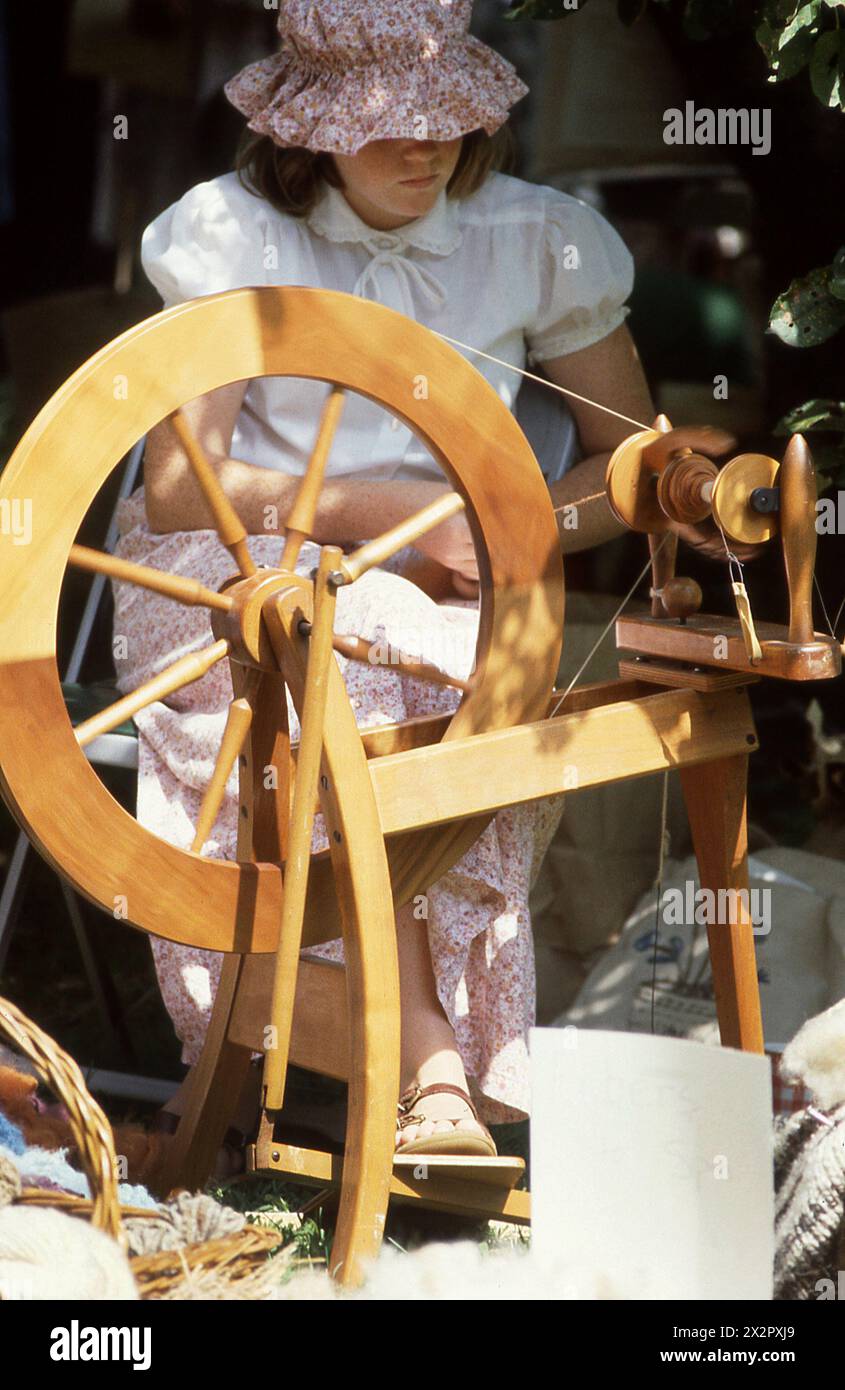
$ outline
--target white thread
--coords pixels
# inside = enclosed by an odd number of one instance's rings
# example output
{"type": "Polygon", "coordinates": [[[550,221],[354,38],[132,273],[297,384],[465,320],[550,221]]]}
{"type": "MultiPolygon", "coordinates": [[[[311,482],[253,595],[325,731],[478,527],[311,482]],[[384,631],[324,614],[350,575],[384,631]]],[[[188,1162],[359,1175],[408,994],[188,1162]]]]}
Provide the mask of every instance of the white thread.
{"type": "Polygon", "coordinates": [[[431,330],[439,337],[453,345],[475,353],[490,361],[516,372],[522,376],[539,382],[549,388],[571,397],[631,424],[636,425],[638,429],[647,430],[651,427],[624,414],[550,381],[548,379],[527,371],[470,345],[461,342],[444,334],[431,330]]]}
{"type": "Polygon", "coordinates": [[[669,536],[672,532],[666,532],[654,552],[654,556],[650,556],[628,593],[624,598],[565,690],[558,700],[548,717],[553,718],[588,665],[596,651],[630,599],[652,563],[652,559],[658,555],[669,536]]]}

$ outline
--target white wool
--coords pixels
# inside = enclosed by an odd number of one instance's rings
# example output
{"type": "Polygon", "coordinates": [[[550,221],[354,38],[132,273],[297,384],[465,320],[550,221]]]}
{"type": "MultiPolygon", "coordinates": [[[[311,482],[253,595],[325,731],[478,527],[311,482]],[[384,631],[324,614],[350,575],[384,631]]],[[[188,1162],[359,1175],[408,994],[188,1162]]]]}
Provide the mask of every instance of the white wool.
{"type": "Polygon", "coordinates": [[[363,1301],[515,1301],[605,1300],[630,1296],[604,1271],[583,1268],[563,1259],[552,1266],[539,1263],[529,1250],[483,1250],[474,1242],[432,1243],[415,1252],[404,1253],[385,1246],[362,1290],[346,1291],[333,1284],[327,1274],[308,1271],[298,1275],[275,1293],[274,1298],[287,1301],[322,1301],[336,1299],[363,1301]]]}
{"type": "Polygon", "coordinates": [[[114,1240],[85,1221],[52,1209],[13,1205],[0,1209],[0,1300],[32,1301],[101,1300],[137,1300],[139,1295],[127,1258],[114,1240]]]}
{"type": "Polygon", "coordinates": [[[810,1090],[816,1103],[824,1110],[830,1110],[845,1102],[845,999],[805,1023],[785,1049],[781,1060],[781,1074],[789,1081],[801,1081],[810,1090]]]}

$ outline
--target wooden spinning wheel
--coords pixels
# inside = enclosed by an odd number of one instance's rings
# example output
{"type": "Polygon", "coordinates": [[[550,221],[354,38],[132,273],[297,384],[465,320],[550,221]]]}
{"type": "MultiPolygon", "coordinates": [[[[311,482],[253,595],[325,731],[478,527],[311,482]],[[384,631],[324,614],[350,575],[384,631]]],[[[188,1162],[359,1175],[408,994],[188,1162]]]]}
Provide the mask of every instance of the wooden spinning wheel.
{"type": "MultiPolygon", "coordinates": [[[[29,546],[4,541],[0,555],[0,774],[5,799],[38,848],[84,895],[154,935],[226,954],[208,1036],[171,1154],[171,1183],[195,1187],[206,1181],[254,1052],[266,1052],[264,1114],[251,1165],[341,1189],[332,1270],[344,1283],[356,1283],[379,1245],[389,1196],[528,1220],[528,1194],[513,1190],[524,1165],[517,1159],[425,1159],[422,1178],[393,1154],[399,1075],[399,1005],[394,909],[429,887],[466,852],[500,807],[570,789],[596,785],[673,767],[681,769],[703,885],[716,889],[746,885],[745,782],[748,752],[757,745],[745,686],[750,666],[730,660],[734,680],[696,689],[688,667],[624,676],[552,698],[563,632],[563,577],[556,521],[538,464],[511,412],[468,362],[429,331],[390,309],[341,293],[281,287],[232,291],[183,304],[143,322],[103,349],[72,376],[31,425],[0,478],[0,502],[28,500],[33,525],[29,546]],[[455,713],[359,732],[332,650],[367,659],[354,640],[332,635],[337,590],[465,506],[482,576],[477,662],[455,713]],[[179,411],[183,404],[229,383],[284,374],[327,382],[330,388],[311,460],[287,523],[279,567],[255,568],[242,527],[179,411]],[[74,730],[66,714],[56,664],[56,623],[62,578],[69,561],[210,609],[214,640],[74,730]],[[192,850],[184,852],[148,833],[113,800],[84,756],[83,747],[152,700],[164,699],[228,658],[235,696],[192,850]],[[221,591],[78,547],[76,533],[98,489],[139,437],[170,416],[234,565],[221,591]],[[415,517],[349,555],[327,545],[311,579],[293,573],[302,542],[310,535],[326,459],[346,391],[357,391],[391,410],[420,436],[455,488],[415,517]],[[287,1060],[349,1080],[348,1124],[344,1159],[275,1142],[272,1118],[282,1106],[287,1060]],[[200,852],[221,806],[227,774],[239,760],[238,863],[204,859],[200,852]],[[343,934],[346,968],[299,959],[300,949],[343,934]],[[328,829],[329,851],[311,856],[311,830],[318,800],[328,829]],[[289,746],[285,685],[301,720],[299,752],[289,746]],[[270,764],[279,776],[270,790],[261,774],[270,764]]],[[[657,535],[668,508],[706,514],[719,469],[647,461],[659,430],[620,447],[609,471],[608,493],[627,524],[657,535]],[[663,473],[656,512],[647,474],[663,473]]],[[[746,911],[709,934],[721,1034],[727,1045],[763,1049],[752,927],[746,911]]],[[[650,620],[683,664],[697,622],[687,593],[682,614],[650,620]]],[[[802,677],[801,650],[817,642],[805,625],[790,638],[790,673],[802,677]]],[[[655,552],[655,591],[670,592],[674,562],[655,552]]],[[[791,535],[805,523],[792,486],[782,518],[791,535]]]]}
{"type": "MultiPolygon", "coordinates": [[[[360,1084],[351,1086],[348,1155],[393,1142],[399,1035],[387,1039],[376,1008],[396,991],[393,904],[407,902],[461,857],[491,817],[404,829],[385,847],[364,751],[331,649],[333,592],[465,504],[476,545],[483,589],[476,669],[453,718],[439,722],[435,736],[451,740],[528,721],[545,713],[558,664],[563,620],[562,571],[554,517],[537,464],[516,422],[494,392],[461,356],[400,314],[346,295],[298,287],[230,292],[179,306],[135,327],[91,359],[46,406],[20,443],[1,478],[4,497],[29,499],[33,521],[31,545],[3,550],[4,611],[0,628],[0,762],[4,795],[34,843],[81,892],[110,910],[121,900],[133,925],[178,942],[241,955],[280,950],[274,1020],[284,1039],[294,998],[284,979],[295,979],[298,948],[344,935],[350,988],[363,1003],[360,1084]],[[289,526],[281,567],[255,570],[242,528],[180,416],[173,418],[238,571],[223,593],[74,546],[75,535],[98,489],[134,442],[185,402],[228,383],[273,374],[315,378],[335,384],[289,526]],[[59,593],[67,560],[211,609],[217,639],[73,731],[64,709],[55,656],[59,593]],[[202,811],[194,851],[182,852],[146,831],[111,798],[82,753],[83,746],[153,700],[165,698],[228,656],[236,690],[216,772],[202,811]],[[315,583],[291,573],[302,541],[309,534],[342,390],[355,390],[386,406],[418,432],[458,491],[349,558],[326,546],[315,583]],[[234,758],[239,757],[242,798],[238,864],[203,859],[198,852],[215,819],[234,758]],[[301,720],[302,740],[293,780],[282,680],[287,683],[301,720]],[[330,836],[330,850],[309,864],[310,830],[318,793],[330,836]],[[374,1103],[369,1070],[390,1067],[390,1103],[374,1103]],[[267,793],[261,773],[271,762],[279,771],[277,790],[267,793]],[[424,400],[414,391],[421,374],[435,385],[424,400]],[[115,383],[126,384],[126,397],[115,403],[115,383]]],[[[411,747],[420,730],[399,728],[370,736],[372,748],[411,747]]],[[[273,1103],[281,1106],[287,1043],[272,1053],[273,1103]]],[[[189,1159],[197,1173],[216,1144],[206,1124],[201,1154],[189,1159]]]]}

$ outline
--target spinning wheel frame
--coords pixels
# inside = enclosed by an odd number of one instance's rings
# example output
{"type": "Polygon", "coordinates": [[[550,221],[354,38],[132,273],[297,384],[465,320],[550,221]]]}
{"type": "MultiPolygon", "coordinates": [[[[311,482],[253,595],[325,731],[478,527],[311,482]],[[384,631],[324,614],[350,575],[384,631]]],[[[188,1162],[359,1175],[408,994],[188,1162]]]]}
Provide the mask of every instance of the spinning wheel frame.
{"type": "MultiPolygon", "coordinates": [[[[278,864],[203,860],[196,852],[179,850],[145,830],[112,799],[79,748],[64,707],[55,659],[56,622],[62,577],[81,521],[103,482],[136,440],[185,402],[238,380],[283,374],[327,381],[386,405],[421,437],[465,501],[482,579],[476,672],[443,738],[454,738],[542,717],[557,669],[563,618],[562,570],[556,526],[542,476],[519,426],[484,379],[459,354],[403,315],[345,294],[295,287],[233,290],[169,309],[132,328],[89,360],[46,405],[20,443],[3,473],[0,495],[32,500],[33,545],[7,548],[3,560],[6,601],[0,619],[0,763],[4,795],[40,851],[88,897],[108,908],[125,895],[129,923],[163,937],[215,951],[267,952],[276,950],[283,895],[278,864]],[[417,400],[412,387],[421,373],[430,382],[431,399],[417,400]],[[114,399],[117,380],[127,383],[125,399],[114,399]]],[[[398,834],[387,845],[396,903],[407,901],[460,858],[492,817],[398,834]]],[[[327,854],[313,857],[303,945],[340,935],[327,854]]],[[[244,557],[236,536],[229,548],[244,557]]],[[[207,602],[198,592],[182,601],[207,602]]]]}

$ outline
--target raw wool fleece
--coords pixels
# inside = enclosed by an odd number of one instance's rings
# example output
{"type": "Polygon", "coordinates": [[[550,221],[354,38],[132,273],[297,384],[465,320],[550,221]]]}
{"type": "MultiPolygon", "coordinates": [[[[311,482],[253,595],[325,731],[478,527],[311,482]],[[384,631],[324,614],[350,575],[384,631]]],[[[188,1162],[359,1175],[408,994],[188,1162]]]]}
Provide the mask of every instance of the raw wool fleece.
{"type": "Polygon", "coordinates": [[[845,1000],[805,1023],[783,1053],[782,1073],[806,1085],[825,1116],[809,1108],[776,1123],[775,1136],[776,1233],[775,1294],[776,1299],[805,1300],[819,1299],[825,1290],[824,1280],[831,1280],[836,1291],[838,1274],[845,1263],[845,1000]]]}
{"type": "Polygon", "coordinates": [[[823,1110],[831,1109],[845,1102],[845,998],[806,1023],[798,1032],[785,1049],[781,1061],[781,1075],[788,1081],[801,1080],[811,1091],[818,1106],[823,1110]]]}
{"type": "Polygon", "coordinates": [[[558,1301],[581,1300],[598,1301],[624,1299],[629,1295],[611,1271],[601,1267],[587,1268],[566,1260],[565,1252],[552,1266],[536,1260],[529,1250],[519,1245],[491,1250],[481,1249],[474,1241],[434,1242],[410,1253],[384,1247],[361,1290],[343,1290],[322,1271],[307,1270],[297,1274],[272,1295],[274,1301],[558,1301]]]}
{"type": "MultiPolygon", "coordinates": [[[[5,1065],[0,1058],[0,1144],[10,1147],[7,1126],[8,1121],[19,1130],[29,1155],[56,1150],[79,1166],[80,1159],[66,1107],[59,1105],[48,1105],[37,1098],[38,1078],[20,1067],[16,1058],[14,1066],[5,1065]]],[[[148,1188],[155,1192],[159,1190],[169,1145],[173,1142],[173,1136],[149,1131],[136,1124],[123,1124],[112,1127],[115,1149],[124,1162],[124,1172],[136,1189],[148,1188]]],[[[62,1178],[45,1156],[48,1171],[41,1173],[61,1183],[62,1178]]],[[[38,1160],[30,1158],[33,1173],[38,1160]]],[[[147,1205],[143,1199],[134,1204],[147,1205]]],[[[133,1199],[127,1196],[124,1200],[131,1203],[133,1199]]],[[[77,1191],[76,1185],[68,1190],[77,1191]]]]}
{"type": "Polygon", "coordinates": [[[175,1198],[159,1207],[159,1216],[129,1218],[123,1221],[131,1255],[148,1255],[222,1238],[242,1231],[246,1225],[246,1219],[241,1213],[220,1204],[210,1197],[201,1193],[180,1192],[175,1198]]]}
{"type": "Polygon", "coordinates": [[[0,1301],[137,1300],[139,1295],[127,1258],[114,1239],[80,1219],[49,1208],[35,1208],[23,1205],[9,1205],[0,1210],[0,1301]]]}

